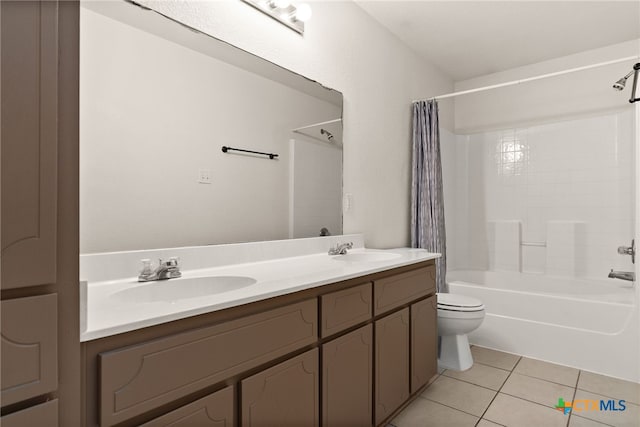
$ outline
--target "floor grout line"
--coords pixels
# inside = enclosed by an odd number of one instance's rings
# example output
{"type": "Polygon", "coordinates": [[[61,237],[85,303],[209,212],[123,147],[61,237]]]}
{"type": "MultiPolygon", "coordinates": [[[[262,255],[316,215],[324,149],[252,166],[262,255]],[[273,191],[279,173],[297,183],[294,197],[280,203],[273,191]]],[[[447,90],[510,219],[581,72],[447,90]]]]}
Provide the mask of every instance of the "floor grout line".
{"type": "MultiPolygon", "coordinates": [[[[444,374],[441,375],[444,376],[450,379],[459,381],[479,387],[492,391],[497,392],[499,389],[498,390],[482,385],[466,380],[449,376],[444,374]]],[[[507,378],[508,380],[509,374],[505,380],[505,383],[507,378]]],[[[502,386],[503,385],[499,386],[502,387],[502,386]]]]}
{"type": "MultiPolygon", "coordinates": [[[[577,388],[580,378],[580,376],[582,372],[583,371],[579,370],[578,375],[576,380],[576,384],[572,398],[572,402],[576,400],[575,399],[577,392],[578,388],[577,388]]],[[[568,417],[567,426],[570,424],[572,416],[573,416],[573,410],[571,410],[568,417]]]]}
{"type": "Polygon", "coordinates": [[[418,397],[433,403],[441,405],[454,410],[480,419],[479,416],[451,406],[428,398],[420,394],[418,397]]]}
{"type": "Polygon", "coordinates": [[[516,374],[536,379],[554,384],[566,387],[573,388],[578,388],[575,386],[573,386],[557,382],[543,378],[538,377],[533,375],[526,374],[521,372],[513,372],[516,374]]]}
{"type": "MultiPolygon", "coordinates": [[[[484,419],[484,417],[486,413],[491,406],[498,395],[513,373],[513,372],[519,363],[522,358],[520,355],[517,361],[514,365],[511,371],[509,371],[509,374],[492,399],[490,403],[488,404],[480,418],[480,420],[484,419]]],[[[487,419],[487,421],[489,421],[494,422],[491,420],[487,419]]]]}
{"type": "MultiPolygon", "coordinates": [[[[520,372],[516,372],[516,370],[525,357],[521,355],[513,355],[517,356],[517,360],[511,369],[507,369],[475,361],[473,363],[509,373],[497,390],[468,380],[454,377],[446,374],[449,370],[445,369],[436,376],[429,386],[418,397],[425,400],[450,409],[460,413],[478,418],[475,424],[476,427],[483,420],[505,427],[503,425],[495,421],[485,418],[487,411],[493,404],[498,395],[501,394],[530,403],[543,408],[554,410],[554,407],[516,395],[502,391],[513,374],[516,374],[548,383],[551,385],[573,388],[572,401],[576,398],[578,390],[606,397],[608,396],[599,392],[583,389],[578,387],[583,371],[579,369],[574,386],[568,385],[525,373],[520,372]],[[494,392],[494,396],[480,416],[468,412],[441,402],[434,400],[423,395],[438,379],[443,376],[451,380],[471,385],[494,392]]],[[[565,426],[568,426],[571,422],[572,416],[602,424],[603,426],[614,427],[609,424],[583,416],[575,414],[571,411],[568,415],[565,426]]],[[[388,427],[396,427],[393,423],[388,423],[388,427]]],[[[635,406],[640,406],[631,402],[628,403],[635,406]]],[[[553,364],[558,366],[565,367],[564,365],[553,364]]],[[[512,353],[505,353],[512,355],[512,353]]]]}
{"type": "MultiPolygon", "coordinates": [[[[473,364],[479,364],[484,366],[502,370],[508,372],[512,372],[513,370],[519,361],[517,362],[516,363],[512,369],[507,369],[490,365],[486,363],[479,362],[474,360],[473,364]]],[[[521,359],[524,356],[520,356],[521,359]]]]}
{"type": "Polygon", "coordinates": [[[535,404],[542,407],[554,410],[554,406],[548,406],[539,402],[538,402],[516,395],[506,392],[502,391],[500,393],[520,400],[535,404]]]}

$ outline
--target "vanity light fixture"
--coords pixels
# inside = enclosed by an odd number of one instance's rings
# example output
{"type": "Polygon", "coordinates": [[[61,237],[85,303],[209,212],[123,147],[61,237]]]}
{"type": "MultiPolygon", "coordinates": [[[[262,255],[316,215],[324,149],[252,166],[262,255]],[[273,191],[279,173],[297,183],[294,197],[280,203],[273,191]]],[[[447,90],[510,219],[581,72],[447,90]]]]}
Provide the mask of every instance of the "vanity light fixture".
{"type": "Polygon", "coordinates": [[[245,3],[251,6],[302,35],[304,34],[304,24],[311,18],[312,12],[311,8],[308,4],[302,3],[296,5],[292,4],[290,0],[241,0],[245,3]]]}

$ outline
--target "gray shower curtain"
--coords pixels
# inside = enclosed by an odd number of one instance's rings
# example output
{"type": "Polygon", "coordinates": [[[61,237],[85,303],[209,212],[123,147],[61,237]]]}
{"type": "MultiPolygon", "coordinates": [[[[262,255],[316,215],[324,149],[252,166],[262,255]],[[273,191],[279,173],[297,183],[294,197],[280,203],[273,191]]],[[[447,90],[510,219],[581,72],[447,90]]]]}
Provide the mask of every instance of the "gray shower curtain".
{"type": "Polygon", "coordinates": [[[437,278],[437,292],[446,292],[446,241],[440,147],[440,141],[438,115],[438,103],[434,100],[415,102],[413,106],[413,153],[412,168],[411,245],[415,248],[424,248],[431,252],[441,253],[442,257],[436,260],[437,278]]]}

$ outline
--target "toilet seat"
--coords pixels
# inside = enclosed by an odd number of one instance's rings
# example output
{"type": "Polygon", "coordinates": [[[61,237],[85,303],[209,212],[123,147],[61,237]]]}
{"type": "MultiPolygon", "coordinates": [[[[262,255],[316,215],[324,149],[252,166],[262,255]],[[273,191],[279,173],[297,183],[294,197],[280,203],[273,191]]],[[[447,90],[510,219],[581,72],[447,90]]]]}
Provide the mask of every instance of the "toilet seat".
{"type": "Polygon", "coordinates": [[[481,301],[475,298],[463,295],[446,293],[437,293],[437,306],[438,310],[462,312],[472,312],[483,311],[485,308],[481,301]]]}

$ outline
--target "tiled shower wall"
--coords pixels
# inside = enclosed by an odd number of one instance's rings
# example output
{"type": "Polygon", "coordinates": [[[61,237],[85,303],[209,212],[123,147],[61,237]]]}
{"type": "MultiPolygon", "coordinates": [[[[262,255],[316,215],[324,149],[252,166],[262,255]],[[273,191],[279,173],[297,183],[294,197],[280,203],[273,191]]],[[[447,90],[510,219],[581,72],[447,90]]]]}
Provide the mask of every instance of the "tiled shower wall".
{"type": "Polygon", "coordinates": [[[450,210],[448,215],[449,269],[507,270],[568,276],[605,278],[610,268],[632,271],[630,257],[616,254],[617,246],[630,244],[633,235],[634,183],[633,109],[629,108],[622,111],[546,124],[465,135],[443,134],[443,158],[445,194],[450,210]]]}

